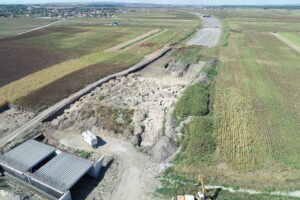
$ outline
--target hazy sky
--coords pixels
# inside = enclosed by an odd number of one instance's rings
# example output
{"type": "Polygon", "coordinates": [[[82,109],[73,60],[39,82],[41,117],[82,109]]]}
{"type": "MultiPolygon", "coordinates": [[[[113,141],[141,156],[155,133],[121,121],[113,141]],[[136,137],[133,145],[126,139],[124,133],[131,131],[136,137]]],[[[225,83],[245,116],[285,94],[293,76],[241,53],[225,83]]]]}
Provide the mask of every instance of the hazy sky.
{"type": "Polygon", "coordinates": [[[278,5],[283,4],[300,4],[300,0],[99,0],[48,0],[0,0],[0,4],[5,4],[10,3],[14,4],[19,3],[39,3],[60,2],[124,2],[137,3],[135,2],[144,3],[149,3],[170,4],[188,4],[207,5],[224,5],[228,4],[233,5],[264,5],[269,4],[267,5],[274,4],[278,5]]]}

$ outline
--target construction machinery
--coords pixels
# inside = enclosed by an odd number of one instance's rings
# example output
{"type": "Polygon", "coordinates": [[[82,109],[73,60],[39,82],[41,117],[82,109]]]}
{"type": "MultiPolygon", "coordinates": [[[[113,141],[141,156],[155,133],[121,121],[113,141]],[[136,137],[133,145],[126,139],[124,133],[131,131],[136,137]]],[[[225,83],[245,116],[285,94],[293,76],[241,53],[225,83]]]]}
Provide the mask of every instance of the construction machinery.
{"type": "Polygon", "coordinates": [[[198,187],[199,187],[198,192],[194,195],[182,195],[175,197],[172,198],[172,200],[211,200],[213,199],[209,196],[207,196],[207,192],[205,187],[203,179],[202,180],[201,176],[198,176],[197,179],[197,184],[194,185],[198,187]]]}

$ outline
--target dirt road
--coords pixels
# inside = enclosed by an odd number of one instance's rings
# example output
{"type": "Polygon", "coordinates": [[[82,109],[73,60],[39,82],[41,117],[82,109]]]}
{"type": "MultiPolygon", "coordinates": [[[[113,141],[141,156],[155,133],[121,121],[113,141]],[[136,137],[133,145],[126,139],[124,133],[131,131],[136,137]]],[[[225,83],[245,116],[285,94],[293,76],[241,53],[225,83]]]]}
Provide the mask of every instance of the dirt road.
{"type": "Polygon", "coordinates": [[[16,36],[21,35],[34,31],[48,27],[63,21],[66,19],[62,19],[57,21],[43,26],[32,29],[24,32],[22,32],[18,34],[16,34],[16,36]]]}
{"type": "Polygon", "coordinates": [[[109,52],[113,51],[122,50],[124,48],[145,39],[155,35],[163,30],[158,29],[155,29],[153,30],[152,30],[146,33],[136,37],[132,39],[117,45],[106,50],[105,51],[105,52],[109,52]]]}
{"type": "Polygon", "coordinates": [[[273,35],[283,42],[287,45],[295,50],[299,53],[300,53],[300,46],[299,46],[296,44],[292,42],[286,38],[276,33],[270,33],[273,35]]]}
{"type": "Polygon", "coordinates": [[[120,76],[124,76],[138,69],[143,67],[148,64],[154,61],[162,55],[163,55],[171,49],[167,46],[151,54],[145,59],[128,69],[124,71],[110,75],[91,84],[77,92],[66,98],[56,104],[45,110],[29,121],[20,127],[10,133],[10,134],[0,138],[0,146],[3,146],[16,138],[20,136],[23,136],[27,134],[32,130],[37,127],[39,123],[48,118],[48,117],[62,109],[71,103],[77,100],[82,96],[94,89],[101,84],[120,76]]]}
{"type": "Polygon", "coordinates": [[[105,151],[113,153],[119,160],[121,167],[118,178],[118,184],[115,188],[110,198],[112,200],[120,199],[127,200],[138,199],[149,200],[153,200],[153,196],[152,194],[158,186],[159,184],[155,177],[159,174],[158,168],[158,164],[154,163],[148,156],[144,154],[139,152],[126,142],[119,140],[115,138],[104,138],[108,144],[105,148],[105,151]]]}
{"type": "Polygon", "coordinates": [[[186,44],[189,45],[201,45],[211,47],[215,46],[218,44],[221,34],[221,24],[219,20],[217,18],[213,17],[207,17],[203,18],[200,13],[193,13],[195,14],[199,17],[203,19],[203,28],[198,31],[186,44]]]}
{"type": "Polygon", "coordinates": [[[206,189],[220,189],[231,192],[232,193],[244,193],[256,195],[259,194],[265,194],[277,196],[294,197],[300,197],[300,192],[299,190],[297,191],[283,192],[279,191],[271,192],[266,192],[254,190],[246,189],[235,189],[231,187],[218,186],[214,186],[208,185],[207,184],[206,189]]]}

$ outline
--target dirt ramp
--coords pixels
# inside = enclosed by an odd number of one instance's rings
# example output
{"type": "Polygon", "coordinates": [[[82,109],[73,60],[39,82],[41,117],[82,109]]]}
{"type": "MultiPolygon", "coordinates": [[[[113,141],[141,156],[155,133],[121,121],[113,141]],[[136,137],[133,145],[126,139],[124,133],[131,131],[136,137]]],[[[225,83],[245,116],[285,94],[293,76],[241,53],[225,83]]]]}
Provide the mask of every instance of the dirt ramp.
{"type": "Polygon", "coordinates": [[[176,152],[177,148],[173,140],[173,139],[170,138],[166,136],[162,136],[153,147],[151,150],[151,154],[153,158],[153,160],[159,163],[163,162],[164,161],[171,156],[176,152]]]}

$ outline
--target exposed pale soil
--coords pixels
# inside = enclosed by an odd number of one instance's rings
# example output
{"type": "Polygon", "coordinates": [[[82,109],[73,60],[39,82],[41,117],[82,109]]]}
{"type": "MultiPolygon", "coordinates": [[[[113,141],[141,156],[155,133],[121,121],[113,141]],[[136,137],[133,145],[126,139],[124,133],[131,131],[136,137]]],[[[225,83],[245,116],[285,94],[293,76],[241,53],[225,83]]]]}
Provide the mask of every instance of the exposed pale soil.
{"type": "Polygon", "coordinates": [[[180,63],[171,58],[169,53],[138,72],[106,82],[73,104],[54,120],[41,124],[35,131],[45,134],[48,143],[62,149],[69,147],[93,152],[93,160],[97,159],[103,154],[109,158],[114,158],[113,162],[109,163],[102,178],[98,180],[93,180],[86,177],[75,188],[74,199],[117,199],[121,197],[125,199],[155,199],[153,193],[160,184],[155,177],[167,166],[171,156],[178,150],[173,140],[179,131],[174,128],[171,116],[172,112],[172,107],[188,84],[198,76],[204,78],[199,72],[205,63],[201,62],[191,65],[180,63]],[[81,131],[90,130],[101,139],[101,144],[97,149],[93,149],[82,139],[81,131]],[[87,186],[82,188],[80,184],[87,186]]]}
{"type": "Polygon", "coordinates": [[[139,72],[131,74],[126,77],[121,77],[110,81],[102,85],[89,94],[85,96],[65,110],[64,114],[50,122],[43,124],[39,129],[43,131],[50,144],[57,145],[62,148],[71,147],[94,152],[93,159],[96,159],[103,154],[107,156],[115,158],[113,163],[106,172],[103,180],[87,193],[86,199],[92,199],[96,196],[102,199],[117,199],[121,196],[124,200],[129,199],[156,199],[153,195],[155,188],[159,187],[159,183],[155,177],[166,167],[171,156],[176,152],[177,148],[174,143],[174,138],[177,133],[173,126],[171,118],[172,107],[183,91],[205,64],[204,62],[188,66],[183,65],[174,61],[170,62],[170,57],[167,55],[160,59],[139,72]],[[96,149],[91,149],[88,144],[83,141],[81,134],[83,130],[91,130],[93,133],[101,138],[101,145],[96,149]],[[125,111],[129,113],[133,111],[130,122],[126,122],[125,111]],[[122,127],[121,131],[117,126],[122,127]],[[164,68],[168,62],[168,67],[164,68]],[[121,114],[114,115],[120,112],[121,114]]]}
{"type": "Polygon", "coordinates": [[[25,123],[31,119],[35,116],[35,113],[21,109],[15,108],[13,107],[1,113],[0,114],[0,137],[2,137],[9,134],[12,131],[18,127],[25,123]]]}

